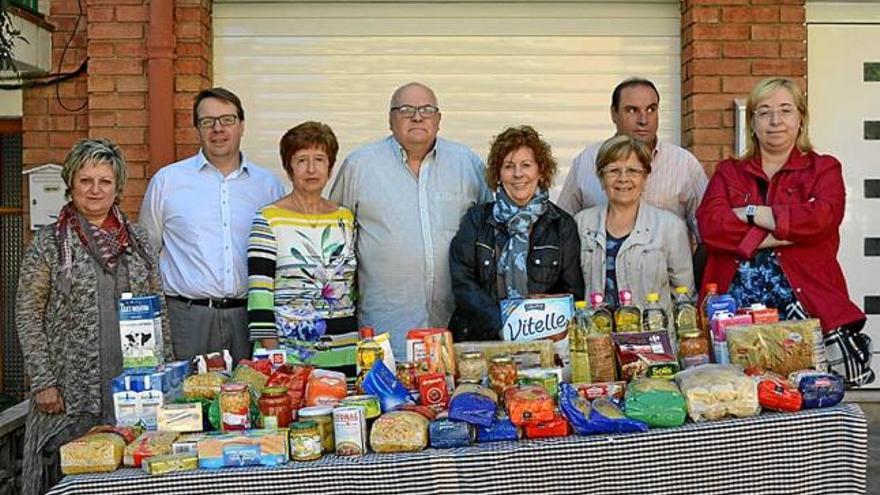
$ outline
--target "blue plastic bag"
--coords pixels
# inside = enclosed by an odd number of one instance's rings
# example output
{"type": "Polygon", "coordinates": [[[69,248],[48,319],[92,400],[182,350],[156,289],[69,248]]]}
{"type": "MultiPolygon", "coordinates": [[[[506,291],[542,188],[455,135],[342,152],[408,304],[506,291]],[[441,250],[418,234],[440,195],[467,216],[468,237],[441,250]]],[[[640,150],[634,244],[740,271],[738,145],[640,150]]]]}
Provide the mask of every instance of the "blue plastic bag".
{"type": "Polygon", "coordinates": [[[841,376],[834,374],[810,370],[792,372],[789,378],[792,383],[797,386],[803,397],[803,402],[802,409],[810,409],[815,408],[830,407],[835,405],[842,401],[845,393],[844,381],[841,376]]]}
{"type": "Polygon", "coordinates": [[[603,398],[596,399],[592,405],[583,397],[568,383],[561,384],[559,400],[561,410],[577,435],[586,435],[606,433],[620,433],[643,432],[648,430],[648,425],[640,421],[628,418],[623,415],[616,403],[609,399],[603,398]]]}
{"type": "Polygon", "coordinates": [[[404,404],[410,404],[414,403],[408,391],[404,386],[397,378],[395,374],[389,370],[382,360],[378,360],[367,373],[363,380],[362,387],[366,394],[375,395],[379,399],[382,412],[385,413],[393,410],[398,406],[404,404]]]}
{"type": "Polygon", "coordinates": [[[495,418],[490,426],[477,426],[477,439],[478,443],[483,443],[503,441],[517,441],[520,437],[520,431],[507,416],[502,415],[495,418]]]}
{"type": "Polygon", "coordinates": [[[474,425],[487,426],[491,425],[495,417],[497,407],[495,402],[490,398],[483,394],[471,392],[466,392],[455,395],[450,402],[448,417],[454,420],[463,421],[474,425]]]}
{"type": "Polygon", "coordinates": [[[474,437],[474,433],[473,426],[464,422],[451,420],[447,418],[440,418],[430,422],[429,429],[430,446],[433,448],[451,448],[467,446],[473,443],[474,437]]]}

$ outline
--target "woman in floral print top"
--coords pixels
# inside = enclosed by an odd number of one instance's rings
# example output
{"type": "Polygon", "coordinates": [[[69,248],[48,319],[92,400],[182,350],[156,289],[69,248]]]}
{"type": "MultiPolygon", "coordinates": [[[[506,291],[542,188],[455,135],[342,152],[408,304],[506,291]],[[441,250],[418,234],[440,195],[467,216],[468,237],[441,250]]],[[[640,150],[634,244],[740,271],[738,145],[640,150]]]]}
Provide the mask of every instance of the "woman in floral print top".
{"type": "Polygon", "coordinates": [[[250,339],[269,349],[277,348],[279,337],[301,341],[317,341],[323,334],[338,335],[357,331],[354,300],[356,264],[355,247],[355,222],[353,212],[320,196],[328,180],[338,152],[338,142],[329,126],[315,122],[305,122],[289,130],[283,137],[280,143],[282,164],[293,185],[293,192],[258,211],[253,222],[248,245],[248,266],[249,280],[248,303],[250,339]]]}

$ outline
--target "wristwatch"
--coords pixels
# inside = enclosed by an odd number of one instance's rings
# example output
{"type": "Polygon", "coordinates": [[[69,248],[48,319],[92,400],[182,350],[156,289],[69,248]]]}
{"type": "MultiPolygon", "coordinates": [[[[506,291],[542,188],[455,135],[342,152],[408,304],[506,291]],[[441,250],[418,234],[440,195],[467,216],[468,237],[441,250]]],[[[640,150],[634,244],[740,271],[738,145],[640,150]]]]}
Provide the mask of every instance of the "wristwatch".
{"type": "Polygon", "coordinates": [[[758,206],[750,204],[745,207],[745,213],[747,221],[750,226],[754,226],[755,222],[754,220],[758,210],[758,206]]]}

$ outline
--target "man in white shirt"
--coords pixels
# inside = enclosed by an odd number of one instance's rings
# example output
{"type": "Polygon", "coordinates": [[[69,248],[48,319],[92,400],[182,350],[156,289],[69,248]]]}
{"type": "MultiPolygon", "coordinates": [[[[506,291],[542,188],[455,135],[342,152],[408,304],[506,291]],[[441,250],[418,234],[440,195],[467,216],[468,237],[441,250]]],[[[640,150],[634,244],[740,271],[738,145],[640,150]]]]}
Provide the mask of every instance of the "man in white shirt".
{"type": "Polygon", "coordinates": [[[151,240],[160,252],[159,266],[163,281],[175,354],[178,359],[189,359],[195,355],[228,349],[235,361],[250,356],[247,327],[247,241],[252,220],[257,209],[284,196],[284,187],[276,175],[249,162],[239,150],[244,130],[244,113],[240,99],[225,88],[212,88],[199,92],[194,101],[193,116],[202,148],[196,155],[164,167],[153,176],[144,197],[140,212],[140,223],[148,231],[151,240]]]}
{"type": "MultiPolygon", "coordinates": [[[[699,242],[695,213],[709,181],[702,166],[690,152],[674,144],[659,140],[657,134],[659,123],[659,93],[652,81],[641,78],[630,78],[621,82],[613,91],[610,113],[618,134],[628,134],[648,144],[653,151],[652,168],[642,200],[659,208],[673,212],[686,221],[693,241],[699,242]]],[[[556,203],[572,215],[587,208],[608,202],[596,172],[595,160],[602,141],[590,145],[575,157],[556,203]]]]}
{"type": "Polygon", "coordinates": [[[448,260],[450,243],[467,208],[492,199],[485,182],[485,165],[474,152],[462,145],[437,137],[441,116],[436,96],[430,88],[420,83],[409,83],[397,89],[391,97],[389,119],[392,135],[354,151],[344,161],[330,193],[331,198],[354,211],[358,222],[358,251],[359,319],[361,324],[375,327],[377,332],[391,332],[393,352],[398,359],[405,359],[405,335],[410,328],[446,327],[454,309],[448,260]]]}

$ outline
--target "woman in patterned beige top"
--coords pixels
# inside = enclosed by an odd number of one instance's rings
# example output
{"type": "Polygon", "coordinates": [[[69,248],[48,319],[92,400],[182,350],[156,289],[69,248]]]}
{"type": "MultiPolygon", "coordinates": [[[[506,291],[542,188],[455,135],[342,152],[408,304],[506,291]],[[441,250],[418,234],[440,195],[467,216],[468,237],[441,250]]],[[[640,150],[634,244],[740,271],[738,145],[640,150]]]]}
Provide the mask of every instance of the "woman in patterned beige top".
{"type": "Polygon", "coordinates": [[[338,152],[338,142],[329,126],[315,122],[305,122],[289,130],[281,139],[280,152],[284,169],[293,184],[293,192],[258,211],[253,222],[248,247],[248,265],[249,279],[248,306],[250,339],[269,349],[278,347],[278,338],[313,341],[324,335],[340,335],[357,331],[354,301],[356,262],[354,247],[355,226],[353,212],[322,197],[322,191],[328,180],[338,152]]]}
{"type": "MultiPolygon", "coordinates": [[[[32,395],[25,434],[22,488],[24,494],[41,494],[60,478],[58,448],[99,423],[114,423],[112,400],[107,392],[110,379],[123,371],[118,316],[118,301],[123,291],[141,295],[161,294],[161,285],[155,256],[143,230],[130,222],[117,206],[127,175],[124,159],[118,147],[107,140],[82,140],[74,146],[65,161],[62,174],[70,201],[62,209],[56,222],[38,231],[22,262],[16,302],[17,329],[31,386],[32,395]]],[[[162,318],[166,360],[172,360],[171,341],[162,298],[162,318]]]]}

